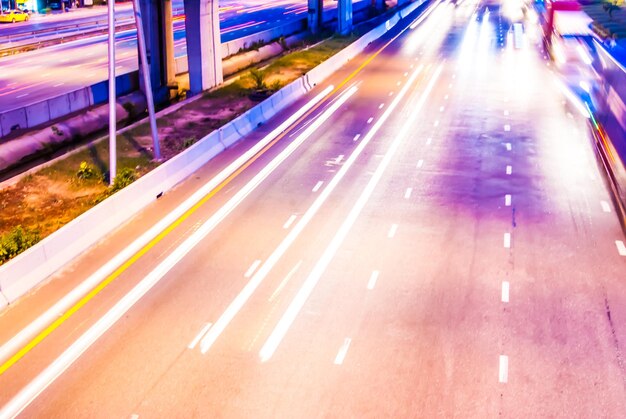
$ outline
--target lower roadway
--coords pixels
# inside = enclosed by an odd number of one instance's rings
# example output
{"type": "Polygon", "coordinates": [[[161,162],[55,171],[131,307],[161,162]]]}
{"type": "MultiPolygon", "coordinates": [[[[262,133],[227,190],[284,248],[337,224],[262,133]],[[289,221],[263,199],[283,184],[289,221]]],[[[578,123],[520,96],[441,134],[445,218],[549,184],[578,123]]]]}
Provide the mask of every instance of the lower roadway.
{"type": "MultiPolygon", "coordinates": [[[[27,354],[0,375],[0,406],[21,408],[17,393],[32,401],[22,412],[22,417],[478,417],[624,417],[626,410],[626,374],[622,352],[626,339],[626,290],[623,284],[626,261],[616,244],[624,239],[593,150],[586,121],[561,95],[551,68],[528,29],[522,48],[512,45],[507,18],[492,1],[487,5],[468,0],[456,7],[446,1],[435,6],[425,20],[412,29],[405,21],[316,90],[332,85],[342,86],[170,233],[27,354]],[[71,364],[55,378],[36,388],[36,377],[64,354],[131,290],[153,277],[159,281],[111,326],[71,364]],[[231,203],[238,202],[222,220],[207,228],[231,203]],[[364,69],[341,85],[360,64],[364,69]],[[204,236],[194,247],[187,244],[200,234],[204,236]]],[[[304,104],[311,95],[226,152],[60,274],[0,317],[0,342],[5,342],[57,298],[72,288],[304,104]]]]}

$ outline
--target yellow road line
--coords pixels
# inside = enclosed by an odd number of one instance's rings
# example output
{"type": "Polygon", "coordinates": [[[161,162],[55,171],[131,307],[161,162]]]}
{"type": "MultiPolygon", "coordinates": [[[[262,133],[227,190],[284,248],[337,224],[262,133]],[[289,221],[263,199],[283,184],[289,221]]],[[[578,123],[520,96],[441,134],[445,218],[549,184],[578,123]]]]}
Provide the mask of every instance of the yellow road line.
{"type": "Polygon", "coordinates": [[[4,373],[74,314],[123,273],[178,226],[227,185],[242,172],[259,158],[299,124],[314,112],[327,100],[336,93],[359,73],[375,58],[411,26],[407,27],[395,36],[370,56],[355,70],[324,98],[303,115],[281,134],[235,171],[214,189],[147,244],[74,305],[42,331],[20,350],[0,366],[0,376],[4,373]]]}

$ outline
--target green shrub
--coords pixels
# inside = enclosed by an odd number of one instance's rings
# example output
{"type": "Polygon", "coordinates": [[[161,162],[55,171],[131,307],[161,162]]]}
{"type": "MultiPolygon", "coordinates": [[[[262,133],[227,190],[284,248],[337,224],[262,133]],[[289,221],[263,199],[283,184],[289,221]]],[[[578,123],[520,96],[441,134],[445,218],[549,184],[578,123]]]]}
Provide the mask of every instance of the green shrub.
{"type": "Polygon", "coordinates": [[[0,237],[0,264],[4,263],[27,249],[37,243],[40,239],[39,231],[35,230],[28,230],[19,225],[18,225],[9,232],[1,236],[0,237]]]}
{"type": "Polygon", "coordinates": [[[130,168],[122,168],[117,174],[113,182],[113,185],[110,186],[109,191],[111,193],[118,191],[129,185],[136,180],[136,175],[134,170],[130,168]]]}
{"type": "Polygon", "coordinates": [[[265,72],[262,71],[255,68],[252,68],[249,73],[251,78],[253,82],[253,89],[256,90],[261,90],[266,89],[266,87],[265,80],[266,76],[265,72]]]}
{"type": "Polygon", "coordinates": [[[76,173],[76,177],[83,180],[95,179],[98,175],[94,168],[85,161],[81,162],[78,170],[76,173]]]}

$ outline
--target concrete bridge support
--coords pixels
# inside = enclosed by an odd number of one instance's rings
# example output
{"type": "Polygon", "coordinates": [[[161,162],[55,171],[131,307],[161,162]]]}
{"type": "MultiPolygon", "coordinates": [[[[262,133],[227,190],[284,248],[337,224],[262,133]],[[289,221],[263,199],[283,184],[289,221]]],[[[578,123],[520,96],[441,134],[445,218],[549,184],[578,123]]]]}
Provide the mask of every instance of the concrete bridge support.
{"type": "Polygon", "coordinates": [[[169,93],[168,84],[172,82],[174,77],[174,61],[173,40],[171,2],[170,0],[139,0],[142,14],[142,23],[146,40],[146,50],[150,77],[155,103],[163,103],[169,99],[169,93]],[[169,7],[169,12],[165,10],[169,7]]]}
{"type": "Polygon", "coordinates": [[[194,95],[222,83],[223,79],[219,19],[218,0],[184,0],[184,4],[186,19],[185,23],[186,29],[187,50],[190,86],[190,94],[194,95]]]}
{"type": "Polygon", "coordinates": [[[339,0],[337,5],[338,17],[338,23],[337,32],[341,35],[347,35],[351,32],[352,28],[352,17],[353,11],[352,0],[339,0]]]}
{"type": "Polygon", "coordinates": [[[323,0],[308,0],[308,27],[310,32],[314,34],[321,32],[322,26],[323,0]]]}

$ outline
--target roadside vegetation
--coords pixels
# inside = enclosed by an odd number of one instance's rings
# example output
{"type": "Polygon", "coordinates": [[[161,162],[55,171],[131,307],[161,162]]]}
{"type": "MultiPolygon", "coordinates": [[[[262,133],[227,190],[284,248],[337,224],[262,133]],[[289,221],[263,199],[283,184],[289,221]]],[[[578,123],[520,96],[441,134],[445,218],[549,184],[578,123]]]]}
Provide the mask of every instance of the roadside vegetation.
{"type": "MultiPolygon", "coordinates": [[[[145,123],[117,136],[118,172],[114,184],[109,187],[108,170],[108,138],[102,138],[78,152],[70,154],[47,167],[25,176],[17,183],[0,191],[0,264],[4,263],[55,231],[109,196],[142,176],[160,164],[152,160],[152,143],[149,124],[145,123]]],[[[158,119],[157,123],[164,161],[178,154],[212,131],[220,127],[255,105],[260,100],[301,76],[354,41],[356,36],[344,37],[334,37],[324,40],[312,38],[298,48],[278,58],[251,68],[239,74],[234,80],[173,112],[158,119]]]]}

